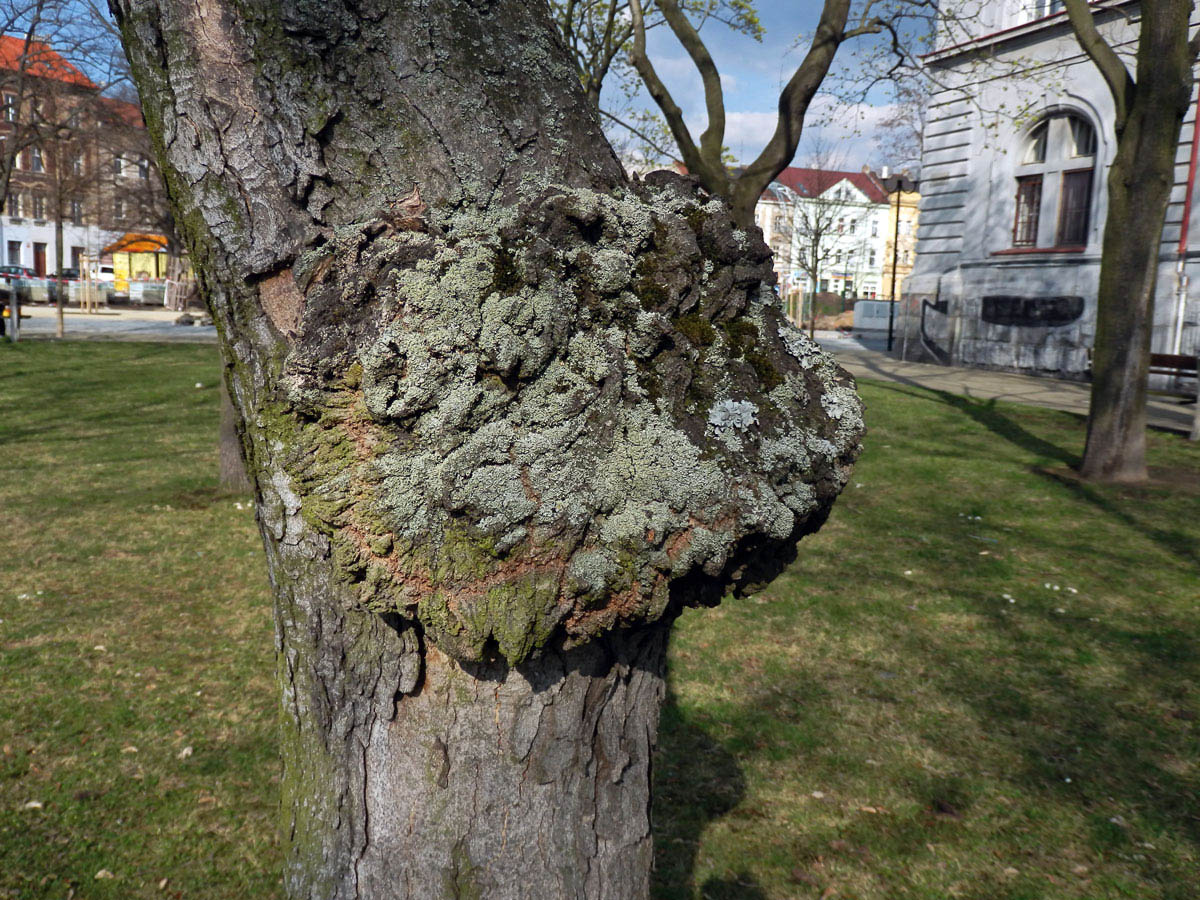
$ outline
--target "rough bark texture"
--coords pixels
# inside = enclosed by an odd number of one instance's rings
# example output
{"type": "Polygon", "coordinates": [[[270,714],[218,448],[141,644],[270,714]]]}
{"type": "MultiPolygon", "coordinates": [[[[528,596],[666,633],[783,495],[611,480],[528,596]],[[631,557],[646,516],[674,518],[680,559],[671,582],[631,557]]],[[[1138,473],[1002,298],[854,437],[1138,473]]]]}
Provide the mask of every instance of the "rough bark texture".
{"type": "Polygon", "coordinates": [[[1146,388],[1163,226],[1175,174],[1175,154],[1192,87],[1195,50],[1188,42],[1188,25],[1193,3],[1189,0],[1143,4],[1137,56],[1136,81],[1091,25],[1093,12],[1073,2],[1068,8],[1080,40],[1112,88],[1116,102],[1117,150],[1108,177],[1108,211],[1103,238],[1093,362],[1093,380],[1087,436],[1080,474],[1094,480],[1124,482],[1146,480],[1146,388]]]}
{"type": "Polygon", "coordinates": [[[678,177],[627,186],[541,4],[502,0],[359,3],[126,0],[114,3],[173,205],[222,337],[274,586],[285,714],[284,769],[288,892],[295,897],[644,897],[649,863],[649,768],[660,700],[667,626],[684,603],[711,603],[772,576],[793,557],[796,538],[821,524],[857,453],[863,423],[849,377],[782,320],[771,293],[769,255],[757,234],[738,228],[727,207],[678,177]]]}

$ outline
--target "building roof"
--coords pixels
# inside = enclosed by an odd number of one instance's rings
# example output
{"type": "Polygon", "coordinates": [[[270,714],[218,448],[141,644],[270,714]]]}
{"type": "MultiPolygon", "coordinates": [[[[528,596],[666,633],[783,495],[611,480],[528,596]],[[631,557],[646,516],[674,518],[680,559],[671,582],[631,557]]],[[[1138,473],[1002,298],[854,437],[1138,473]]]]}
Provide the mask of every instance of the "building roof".
{"type": "Polygon", "coordinates": [[[794,167],[787,167],[774,179],[802,197],[814,198],[820,196],[830,189],[843,181],[847,181],[867,197],[868,201],[874,203],[887,203],[889,195],[873,175],[860,171],[856,172],[794,167]]]}
{"type": "Polygon", "coordinates": [[[99,97],[103,109],[115,120],[119,120],[122,124],[138,127],[145,127],[140,107],[136,104],[121,100],[108,97],[99,97]]]}
{"type": "Polygon", "coordinates": [[[105,247],[101,251],[101,256],[117,252],[143,253],[148,252],[165,252],[169,243],[165,236],[153,234],[131,233],[126,233],[121,238],[105,247]]]}
{"type": "Polygon", "coordinates": [[[85,88],[95,89],[96,85],[85,75],[44,42],[33,40],[29,42],[26,53],[26,38],[10,35],[0,35],[0,69],[15,71],[20,70],[23,56],[25,61],[25,71],[32,76],[55,80],[85,88]]]}

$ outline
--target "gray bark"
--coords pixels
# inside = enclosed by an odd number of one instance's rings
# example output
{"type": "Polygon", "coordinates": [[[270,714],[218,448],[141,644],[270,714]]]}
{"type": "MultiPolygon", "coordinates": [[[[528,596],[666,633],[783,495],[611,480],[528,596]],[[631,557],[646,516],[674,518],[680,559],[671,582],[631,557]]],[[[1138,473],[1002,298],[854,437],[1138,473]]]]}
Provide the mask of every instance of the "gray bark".
{"type": "Polygon", "coordinates": [[[411,897],[564,898],[634,898],[647,896],[651,856],[649,809],[650,765],[664,685],[666,626],[612,634],[570,651],[551,650],[513,670],[502,664],[460,666],[395,620],[340,608],[318,582],[293,588],[278,607],[282,678],[286,693],[284,810],[289,853],[283,877],[289,898],[411,897]]]}
{"type": "Polygon", "coordinates": [[[171,201],[224,345],[276,601],[284,728],[285,881],[291,897],[645,897],[648,883],[650,761],[662,692],[666,629],[681,607],[753,588],[793,559],[796,539],[820,525],[859,451],[860,408],[847,375],[786,326],[772,301],[769,250],[686,179],[627,186],[542,5],[521,0],[347,3],[124,0],[113,2],[171,201]]]}

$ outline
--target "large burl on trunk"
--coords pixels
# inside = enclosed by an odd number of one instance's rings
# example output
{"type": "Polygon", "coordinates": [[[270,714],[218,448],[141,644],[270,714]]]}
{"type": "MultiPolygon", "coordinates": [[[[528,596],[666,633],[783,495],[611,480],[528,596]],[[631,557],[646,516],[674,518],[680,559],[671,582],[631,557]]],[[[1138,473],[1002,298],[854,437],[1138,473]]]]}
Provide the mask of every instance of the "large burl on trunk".
{"type": "Polygon", "coordinates": [[[276,597],[284,728],[285,883],[292,898],[640,898],[648,892],[650,766],[663,687],[668,626],[685,604],[711,604],[774,577],[794,556],[796,540],[822,523],[860,447],[861,411],[849,377],[780,317],[761,236],[738,228],[725,205],[676,175],[627,184],[574,77],[542,4],[516,0],[354,2],[114,1],[168,188],[220,332],[276,597]]]}

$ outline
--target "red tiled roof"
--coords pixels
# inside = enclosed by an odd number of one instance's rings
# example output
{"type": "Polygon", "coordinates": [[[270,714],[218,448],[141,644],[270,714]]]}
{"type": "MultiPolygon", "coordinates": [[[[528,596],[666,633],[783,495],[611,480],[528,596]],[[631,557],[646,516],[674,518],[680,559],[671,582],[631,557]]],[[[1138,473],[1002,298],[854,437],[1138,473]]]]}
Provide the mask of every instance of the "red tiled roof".
{"type": "Polygon", "coordinates": [[[792,167],[787,167],[774,179],[803,197],[819,197],[831,188],[845,180],[865,195],[870,203],[888,203],[888,194],[872,175],[860,171],[856,172],[792,167]]]}
{"type": "Polygon", "coordinates": [[[79,70],[46,44],[39,41],[29,41],[27,56],[25,38],[11,35],[0,35],[0,69],[18,71],[21,67],[22,56],[25,55],[25,71],[35,77],[52,79],[86,88],[95,89],[95,85],[79,70]]]}
{"type": "Polygon", "coordinates": [[[114,118],[121,120],[124,124],[137,127],[143,127],[144,123],[140,107],[136,104],[107,97],[101,97],[100,101],[104,109],[108,111],[114,118]]]}

